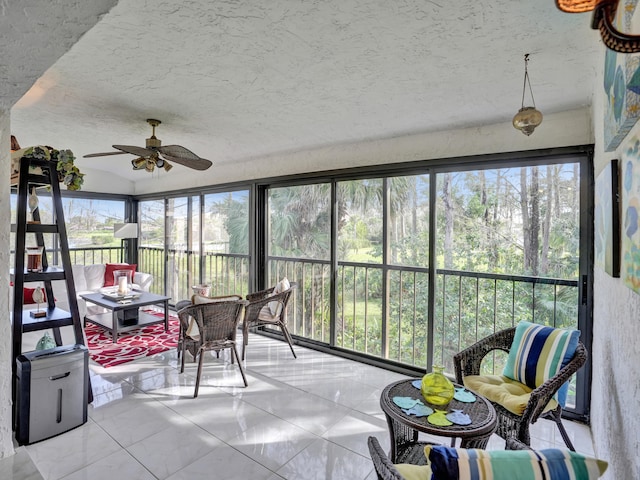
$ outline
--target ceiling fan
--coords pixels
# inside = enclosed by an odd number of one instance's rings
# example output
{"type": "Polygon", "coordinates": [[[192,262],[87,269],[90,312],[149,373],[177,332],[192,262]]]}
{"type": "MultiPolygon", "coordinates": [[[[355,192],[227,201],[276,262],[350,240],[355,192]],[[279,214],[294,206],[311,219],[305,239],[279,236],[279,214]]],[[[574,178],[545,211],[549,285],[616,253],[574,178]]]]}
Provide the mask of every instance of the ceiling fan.
{"type": "Polygon", "coordinates": [[[145,170],[152,173],[156,167],[161,168],[168,172],[172,167],[171,162],[179,164],[197,170],[206,170],[212,165],[211,161],[200,157],[186,148],[179,145],[175,145],[161,146],[161,140],[155,136],[155,129],[162,121],[154,119],[146,119],[152,128],[152,133],[151,137],[146,139],[146,144],[145,148],[136,146],[122,145],[112,145],[114,149],[121,150],[116,152],[96,153],[84,155],[84,158],[124,154],[131,154],[139,157],[131,161],[134,170],[145,170]]]}

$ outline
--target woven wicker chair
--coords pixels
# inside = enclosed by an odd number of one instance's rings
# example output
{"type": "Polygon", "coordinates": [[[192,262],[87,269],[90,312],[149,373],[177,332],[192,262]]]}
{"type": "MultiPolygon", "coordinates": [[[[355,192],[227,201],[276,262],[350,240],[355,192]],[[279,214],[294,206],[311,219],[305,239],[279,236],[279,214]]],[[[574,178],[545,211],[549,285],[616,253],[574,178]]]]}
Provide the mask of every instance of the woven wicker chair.
{"type": "Polygon", "coordinates": [[[290,288],[280,293],[273,294],[274,287],[247,295],[246,299],[249,302],[245,309],[245,314],[243,324],[243,344],[242,359],[245,360],[245,350],[248,343],[248,334],[250,328],[266,325],[279,327],[289,345],[294,358],[297,358],[293,346],[292,338],[286,325],[287,306],[293,291],[297,286],[297,282],[290,282],[290,288]],[[268,305],[272,302],[276,302],[280,305],[276,309],[276,314],[272,315],[268,305]]]}
{"type": "MultiPolygon", "coordinates": [[[[571,450],[576,451],[563,425],[561,417],[562,409],[560,405],[555,409],[543,413],[544,408],[564,383],[568,381],[584,364],[587,358],[587,352],[583,344],[579,342],[574,356],[565,367],[560,370],[556,375],[532,391],[529,401],[522,415],[517,415],[511,412],[498,403],[492,402],[496,410],[498,421],[497,434],[506,440],[510,437],[515,437],[525,444],[530,446],[530,437],[529,426],[540,418],[548,418],[555,422],[567,447],[571,450]]],[[[483,339],[454,356],[454,363],[457,383],[463,384],[463,377],[471,375],[479,375],[482,361],[485,356],[495,350],[501,350],[508,353],[513,340],[516,328],[512,327],[498,332],[483,339]]]]}
{"type": "Polygon", "coordinates": [[[181,309],[178,313],[181,325],[181,341],[182,349],[181,368],[180,373],[184,373],[184,361],[187,344],[193,339],[186,334],[189,330],[190,322],[194,321],[198,328],[199,339],[195,342],[199,345],[196,355],[199,356],[194,398],[198,395],[199,388],[205,351],[214,351],[218,353],[224,349],[231,349],[231,363],[236,360],[246,388],[248,385],[236,346],[236,335],[237,327],[241,318],[243,308],[247,302],[243,300],[237,301],[222,301],[188,306],[181,309]]]}
{"type": "Polygon", "coordinates": [[[403,480],[404,478],[399,472],[383,450],[378,441],[377,438],[370,436],[368,439],[368,446],[371,458],[373,462],[375,471],[379,480],[403,480]]]}
{"type": "MultiPolygon", "coordinates": [[[[193,295],[190,300],[181,300],[176,303],[175,308],[177,313],[184,308],[195,304],[202,303],[225,301],[235,301],[242,300],[242,297],[238,295],[229,295],[209,297],[205,297],[193,295]]],[[[182,346],[183,341],[186,342],[186,350],[189,351],[194,361],[195,361],[198,352],[201,345],[199,338],[197,339],[183,335],[182,324],[180,324],[179,340],[176,349],[177,347],[178,358],[181,358],[182,346]]],[[[217,356],[219,357],[219,352],[217,352],[217,356]]]]}

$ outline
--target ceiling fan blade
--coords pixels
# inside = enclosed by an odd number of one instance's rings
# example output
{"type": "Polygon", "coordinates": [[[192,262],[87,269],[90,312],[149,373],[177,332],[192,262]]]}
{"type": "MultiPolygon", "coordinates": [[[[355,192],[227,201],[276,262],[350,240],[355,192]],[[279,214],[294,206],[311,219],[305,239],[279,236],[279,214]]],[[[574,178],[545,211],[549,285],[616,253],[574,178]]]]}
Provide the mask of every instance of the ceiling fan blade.
{"type": "Polygon", "coordinates": [[[157,151],[164,157],[176,163],[198,170],[206,170],[212,165],[211,161],[200,157],[186,148],[179,145],[169,145],[167,146],[162,146],[157,148],[157,151]]]}
{"type": "Polygon", "coordinates": [[[207,169],[212,166],[212,162],[206,159],[200,158],[188,158],[174,157],[164,154],[160,154],[163,158],[174,163],[180,164],[189,168],[202,171],[207,169]]]}
{"type": "Polygon", "coordinates": [[[99,153],[87,154],[82,157],[84,158],[89,158],[102,156],[119,155],[124,154],[129,152],[117,151],[119,152],[109,152],[99,153]]]}
{"type": "Polygon", "coordinates": [[[112,147],[123,152],[135,155],[140,157],[144,157],[151,156],[154,152],[154,150],[136,146],[122,145],[112,145],[112,147]]]}

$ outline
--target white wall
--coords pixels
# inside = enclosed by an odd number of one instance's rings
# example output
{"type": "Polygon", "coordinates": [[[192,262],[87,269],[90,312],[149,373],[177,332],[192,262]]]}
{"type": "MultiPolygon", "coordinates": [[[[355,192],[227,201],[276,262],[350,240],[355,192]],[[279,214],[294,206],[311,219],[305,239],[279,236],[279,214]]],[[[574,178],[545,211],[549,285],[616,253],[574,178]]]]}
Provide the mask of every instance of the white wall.
{"type": "MultiPolygon", "coordinates": [[[[14,454],[13,447],[11,421],[12,416],[11,409],[11,380],[12,376],[11,359],[11,324],[9,320],[9,288],[6,281],[8,277],[6,273],[2,276],[5,280],[0,286],[0,312],[4,312],[0,317],[0,458],[14,454]]],[[[10,225],[9,189],[10,155],[8,148],[0,148],[0,225],[10,225]]],[[[9,228],[1,228],[0,233],[0,273],[9,271],[9,228]]],[[[0,145],[9,145],[10,139],[10,125],[8,111],[0,110],[0,145]]]]}
{"type": "Polygon", "coordinates": [[[0,269],[4,279],[0,284],[0,368],[0,459],[14,453],[11,423],[11,326],[9,314],[9,287],[8,283],[9,259],[9,231],[6,227],[10,222],[10,180],[10,153],[8,147],[10,143],[10,109],[46,70],[75,44],[81,36],[98,22],[101,18],[118,0],[96,0],[89,2],[78,2],[74,0],[51,0],[44,2],[33,0],[22,0],[18,2],[3,2],[0,17],[3,27],[0,31],[0,42],[2,46],[2,67],[0,71],[0,223],[3,227],[0,231],[0,269]]]}
{"type": "Polygon", "coordinates": [[[351,144],[341,144],[305,151],[283,153],[255,161],[216,166],[194,177],[191,173],[181,177],[173,173],[136,181],[132,194],[154,193],[184,188],[199,187],[238,181],[370,165],[505,152],[589,144],[593,143],[591,109],[584,108],[544,116],[543,122],[529,138],[513,128],[510,122],[458,130],[420,134],[351,144]]]}
{"type": "MultiPolygon", "coordinates": [[[[635,293],[625,286],[621,278],[613,278],[598,267],[594,267],[594,315],[593,344],[590,352],[593,366],[592,380],[591,424],[596,456],[609,461],[609,467],[603,479],[640,479],[640,294],[635,293]]],[[[607,163],[614,158],[620,159],[626,141],[623,141],[616,152],[603,152],[603,118],[606,99],[603,87],[603,67],[599,72],[599,80],[596,84],[593,105],[594,130],[596,139],[595,150],[595,171],[596,177],[607,163]]],[[[640,125],[636,125],[626,139],[640,133],[640,125]]],[[[604,47],[602,53],[602,65],[604,65],[604,47]]]]}

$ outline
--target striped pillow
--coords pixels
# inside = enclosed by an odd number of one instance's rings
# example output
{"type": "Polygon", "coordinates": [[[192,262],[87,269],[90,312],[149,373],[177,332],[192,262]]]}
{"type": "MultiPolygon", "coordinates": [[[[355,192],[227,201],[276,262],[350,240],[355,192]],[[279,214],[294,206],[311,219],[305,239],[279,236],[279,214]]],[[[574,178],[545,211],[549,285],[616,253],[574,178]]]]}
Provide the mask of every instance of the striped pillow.
{"type": "MultiPolygon", "coordinates": [[[[503,371],[504,376],[524,384],[534,389],[559,372],[573,358],[579,339],[580,331],[559,329],[527,322],[520,322],[517,326],[506,364],[503,371]]],[[[559,390],[554,397],[563,408],[565,405],[569,383],[565,383],[559,390]]]]}
{"type": "Polygon", "coordinates": [[[442,480],[596,480],[607,470],[607,462],[566,450],[557,449],[531,450],[495,450],[489,451],[478,449],[467,449],[428,445],[425,449],[425,454],[429,460],[434,478],[442,480]]]}

